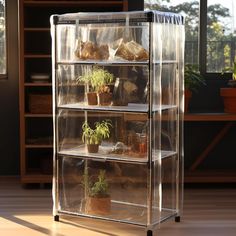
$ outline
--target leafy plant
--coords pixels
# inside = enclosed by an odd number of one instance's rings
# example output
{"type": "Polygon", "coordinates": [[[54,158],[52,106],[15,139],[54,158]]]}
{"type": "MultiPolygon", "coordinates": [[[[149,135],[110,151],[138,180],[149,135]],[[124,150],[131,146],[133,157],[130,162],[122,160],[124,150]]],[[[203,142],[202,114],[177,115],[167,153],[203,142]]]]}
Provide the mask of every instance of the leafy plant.
{"type": "Polygon", "coordinates": [[[82,126],[83,133],[82,136],[82,140],[84,143],[91,144],[100,144],[103,139],[109,138],[110,134],[110,127],[112,127],[111,121],[109,120],[104,120],[101,122],[95,122],[95,129],[92,129],[89,125],[87,121],[84,122],[82,126]]]}
{"type": "Polygon", "coordinates": [[[232,74],[232,80],[235,80],[236,82],[236,55],[234,59],[233,66],[231,67],[227,67],[223,69],[222,74],[226,73],[227,72],[231,72],[232,74]]]}
{"type": "Polygon", "coordinates": [[[108,185],[107,181],[105,177],[105,172],[107,171],[103,170],[100,170],[98,177],[98,180],[91,186],[89,194],[92,197],[105,197],[109,196],[108,191],[108,185]]]}
{"type": "Polygon", "coordinates": [[[185,67],[184,75],[184,79],[185,89],[189,89],[191,91],[197,92],[198,89],[201,85],[205,85],[205,81],[203,77],[200,73],[197,65],[186,64],[185,67]]]}
{"type": "Polygon", "coordinates": [[[110,90],[108,86],[107,85],[113,82],[114,78],[113,74],[112,74],[106,70],[98,67],[95,67],[95,68],[82,76],[81,75],[78,79],[78,81],[84,82],[89,85],[91,86],[92,90],[98,92],[98,93],[105,92],[110,92],[110,90]]]}
{"type": "Polygon", "coordinates": [[[107,197],[109,196],[108,191],[109,188],[108,183],[105,176],[106,171],[105,170],[101,170],[100,169],[99,174],[97,177],[97,181],[92,181],[92,180],[89,176],[88,172],[88,168],[86,168],[85,171],[83,178],[83,183],[85,190],[90,197],[107,197]]]}

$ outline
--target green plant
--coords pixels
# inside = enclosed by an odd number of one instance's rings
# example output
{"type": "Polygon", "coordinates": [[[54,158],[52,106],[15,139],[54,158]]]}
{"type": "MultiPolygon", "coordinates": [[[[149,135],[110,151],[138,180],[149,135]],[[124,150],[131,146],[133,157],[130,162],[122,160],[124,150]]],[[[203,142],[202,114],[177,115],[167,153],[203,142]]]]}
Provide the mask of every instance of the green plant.
{"type": "Polygon", "coordinates": [[[226,73],[227,72],[233,73],[232,74],[232,80],[235,80],[236,82],[236,55],[234,59],[233,66],[231,67],[227,67],[222,70],[222,74],[226,73]]]}
{"type": "Polygon", "coordinates": [[[110,134],[110,127],[112,127],[111,121],[109,120],[104,120],[101,122],[95,122],[95,128],[93,129],[90,127],[87,121],[84,122],[82,126],[83,133],[82,136],[82,140],[84,143],[91,144],[100,144],[103,139],[109,138],[110,134]]]}
{"type": "Polygon", "coordinates": [[[105,172],[107,171],[103,170],[100,170],[98,177],[98,180],[91,186],[89,194],[92,197],[105,197],[109,196],[108,191],[108,185],[107,181],[105,177],[105,172]]]}
{"type": "Polygon", "coordinates": [[[108,184],[105,175],[106,171],[105,170],[101,170],[100,169],[99,174],[97,177],[97,181],[92,181],[92,180],[89,176],[88,172],[88,168],[85,168],[85,171],[83,176],[83,180],[82,185],[83,183],[86,192],[89,197],[107,197],[109,196],[108,191],[108,184]]]}
{"type": "Polygon", "coordinates": [[[197,92],[198,88],[203,85],[205,85],[205,81],[202,75],[200,74],[199,69],[197,65],[186,64],[184,69],[184,79],[185,89],[187,89],[191,91],[197,92]]]}
{"type": "Polygon", "coordinates": [[[113,74],[112,74],[106,70],[98,67],[95,67],[95,68],[82,76],[79,77],[78,80],[79,81],[83,82],[91,86],[92,90],[98,92],[98,93],[105,92],[110,92],[110,90],[108,86],[107,85],[113,82],[114,78],[113,74]]]}

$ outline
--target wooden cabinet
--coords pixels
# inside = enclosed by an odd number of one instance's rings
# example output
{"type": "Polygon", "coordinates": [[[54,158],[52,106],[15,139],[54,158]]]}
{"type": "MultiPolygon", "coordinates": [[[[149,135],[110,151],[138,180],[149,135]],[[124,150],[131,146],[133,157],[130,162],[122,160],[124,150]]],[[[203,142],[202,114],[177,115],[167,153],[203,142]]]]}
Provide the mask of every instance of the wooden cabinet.
{"type": "Polygon", "coordinates": [[[45,0],[19,0],[19,66],[20,70],[19,77],[20,136],[20,152],[21,174],[21,183],[50,183],[52,176],[52,155],[53,151],[52,138],[53,134],[52,121],[52,102],[51,61],[51,47],[50,24],[49,19],[52,14],[62,14],[67,12],[96,11],[119,11],[128,10],[128,5],[127,0],[107,0],[101,1],[97,0],[89,1],[81,0],[73,1],[53,0],[49,1],[45,0]]]}

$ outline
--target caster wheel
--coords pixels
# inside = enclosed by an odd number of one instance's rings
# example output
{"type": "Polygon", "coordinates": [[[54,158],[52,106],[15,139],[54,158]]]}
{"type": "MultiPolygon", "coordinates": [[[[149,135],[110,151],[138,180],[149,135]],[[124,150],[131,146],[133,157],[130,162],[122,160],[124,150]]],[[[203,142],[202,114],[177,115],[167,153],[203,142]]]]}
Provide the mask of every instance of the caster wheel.
{"type": "Polygon", "coordinates": [[[175,218],[175,222],[180,222],[180,216],[176,216],[175,218]]]}
{"type": "Polygon", "coordinates": [[[147,236],[153,236],[153,234],[152,230],[148,230],[147,232],[147,236]]]}
{"type": "Polygon", "coordinates": [[[60,222],[59,221],[59,215],[55,215],[54,217],[54,221],[60,222]]]}

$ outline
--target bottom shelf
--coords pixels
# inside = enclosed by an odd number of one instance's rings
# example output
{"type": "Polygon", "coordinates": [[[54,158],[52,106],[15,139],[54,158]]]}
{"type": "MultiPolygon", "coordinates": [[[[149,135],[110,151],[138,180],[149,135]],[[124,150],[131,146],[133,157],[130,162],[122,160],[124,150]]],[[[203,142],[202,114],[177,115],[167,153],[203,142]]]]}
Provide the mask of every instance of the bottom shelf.
{"type": "MultiPolygon", "coordinates": [[[[147,226],[147,222],[148,216],[147,206],[137,205],[139,204],[134,204],[126,202],[111,201],[111,209],[109,213],[105,215],[93,214],[87,214],[83,205],[82,207],[75,206],[69,210],[59,210],[58,213],[61,214],[72,215],[91,218],[107,220],[116,222],[125,223],[142,226],[146,227],[147,226]]],[[[177,215],[177,211],[172,209],[166,209],[166,208],[161,211],[157,207],[153,207],[152,210],[152,218],[153,220],[151,224],[154,225],[158,224],[168,219],[176,216],[177,215]]]]}
{"type": "Polygon", "coordinates": [[[199,170],[197,171],[185,171],[184,180],[185,183],[236,183],[236,171],[234,170],[199,170]]]}

